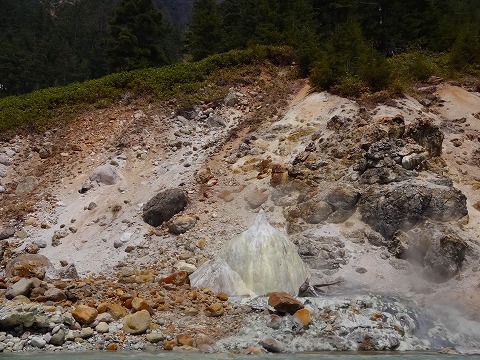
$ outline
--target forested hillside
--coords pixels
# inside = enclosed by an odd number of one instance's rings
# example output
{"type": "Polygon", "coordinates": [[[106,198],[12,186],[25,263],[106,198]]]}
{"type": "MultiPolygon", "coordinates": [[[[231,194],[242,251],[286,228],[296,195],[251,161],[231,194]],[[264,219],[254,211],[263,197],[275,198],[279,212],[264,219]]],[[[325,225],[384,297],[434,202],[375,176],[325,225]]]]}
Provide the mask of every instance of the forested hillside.
{"type": "Polygon", "coordinates": [[[2,0],[0,4],[0,96],[25,93],[36,89],[95,78],[114,72],[168,64],[187,59],[199,60],[211,54],[256,45],[286,45],[294,48],[302,76],[312,73],[313,84],[322,88],[330,88],[336,84],[366,86],[374,90],[385,88],[395,70],[386,63],[386,58],[407,53],[416,55],[410,59],[409,71],[423,78],[447,67],[453,71],[477,72],[480,55],[479,31],[480,27],[480,3],[476,0],[405,0],[401,1],[317,0],[183,0],[179,1],[159,0],[81,0],[73,1],[45,0],[2,0]],[[444,55],[431,57],[431,52],[444,55]]]}
{"type": "MultiPolygon", "coordinates": [[[[1,0],[0,5],[0,86],[0,96],[23,93],[44,87],[64,85],[74,82],[100,77],[118,69],[114,66],[110,68],[109,47],[109,38],[112,32],[110,22],[114,21],[115,7],[120,3],[151,4],[151,1],[87,0],[71,1],[47,0],[1,0]]],[[[190,16],[191,0],[172,1],[158,0],[154,2],[161,14],[161,29],[155,34],[151,34],[147,40],[161,47],[162,59],[160,65],[178,61],[183,47],[182,33],[190,16]]],[[[127,25],[131,19],[119,19],[127,25]]],[[[147,27],[141,30],[147,32],[153,27],[147,27]]],[[[142,19],[143,24],[149,22],[142,19]]]]}

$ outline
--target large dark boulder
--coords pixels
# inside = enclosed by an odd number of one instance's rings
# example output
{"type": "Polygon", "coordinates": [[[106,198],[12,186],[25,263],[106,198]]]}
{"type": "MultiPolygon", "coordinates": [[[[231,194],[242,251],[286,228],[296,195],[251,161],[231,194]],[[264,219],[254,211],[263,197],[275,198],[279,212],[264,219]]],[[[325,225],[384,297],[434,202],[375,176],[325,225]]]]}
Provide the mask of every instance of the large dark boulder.
{"type": "Polygon", "coordinates": [[[187,197],[183,190],[177,188],[167,190],[160,193],[155,196],[146,203],[143,209],[143,217],[145,222],[152,226],[158,226],[172,218],[176,214],[183,210],[187,204],[187,197]]]}
{"type": "Polygon", "coordinates": [[[392,183],[381,187],[377,186],[371,186],[363,193],[359,202],[359,210],[363,221],[368,224],[387,239],[391,239],[397,230],[407,231],[422,221],[428,219],[443,221],[457,220],[467,215],[466,198],[462,192],[454,187],[438,185],[423,181],[413,179],[397,183],[392,183]]]}

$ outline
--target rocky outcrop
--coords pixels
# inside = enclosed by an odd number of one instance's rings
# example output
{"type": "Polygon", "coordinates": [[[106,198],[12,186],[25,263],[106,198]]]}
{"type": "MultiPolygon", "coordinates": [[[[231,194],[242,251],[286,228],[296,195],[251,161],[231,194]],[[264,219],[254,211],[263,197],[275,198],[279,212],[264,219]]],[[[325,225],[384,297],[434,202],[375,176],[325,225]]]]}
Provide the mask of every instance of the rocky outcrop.
{"type": "Polygon", "coordinates": [[[398,232],[392,241],[392,243],[395,247],[396,256],[406,259],[413,263],[423,267],[425,275],[431,280],[441,282],[449,279],[456,275],[461,268],[467,251],[467,243],[447,225],[441,223],[429,221],[425,221],[409,231],[405,232],[398,232]]]}
{"type": "Polygon", "coordinates": [[[146,203],[143,209],[143,218],[145,222],[152,226],[158,226],[172,218],[176,214],[183,210],[187,204],[187,198],[183,190],[177,188],[167,190],[160,193],[155,196],[146,203]]]}
{"type": "Polygon", "coordinates": [[[442,146],[444,135],[441,131],[437,126],[433,124],[431,120],[421,119],[413,124],[407,128],[406,132],[406,136],[414,139],[417,143],[423,147],[429,152],[431,156],[440,156],[442,151],[442,146]]]}
{"type": "Polygon", "coordinates": [[[391,239],[397,230],[407,231],[423,220],[428,219],[443,221],[457,220],[467,215],[466,198],[462,192],[453,187],[437,185],[425,181],[415,180],[410,180],[404,182],[391,184],[381,187],[372,186],[365,191],[360,199],[359,210],[363,220],[387,239],[391,239]]]}

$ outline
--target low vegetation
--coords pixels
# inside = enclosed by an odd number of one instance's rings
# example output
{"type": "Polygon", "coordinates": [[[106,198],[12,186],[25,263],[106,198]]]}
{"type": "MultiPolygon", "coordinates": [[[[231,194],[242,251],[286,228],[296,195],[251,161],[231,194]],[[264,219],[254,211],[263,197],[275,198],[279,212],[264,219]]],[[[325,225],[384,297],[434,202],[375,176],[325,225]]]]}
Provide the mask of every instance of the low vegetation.
{"type": "MultiPolygon", "coordinates": [[[[206,84],[207,79],[218,77],[219,71],[229,69],[231,73],[235,68],[260,62],[269,61],[274,64],[282,64],[291,63],[293,59],[289,48],[283,47],[256,47],[246,50],[236,50],[221,54],[216,54],[197,62],[177,64],[159,68],[151,68],[111,74],[101,78],[80,83],[73,83],[63,87],[56,87],[39,90],[23,95],[0,98],[0,133],[21,129],[36,130],[44,129],[60,123],[64,123],[82,111],[92,106],[97,107],[106,107],[119,102],[127,96],[132,97],[149,96],[159,100],[176,98],[179,105],[187,106],[189,102],[197,101],[206,96],[205,92],[199,92],[206,84]]],[[[221,72],[224,77],[228,74],[221,72]]]]}

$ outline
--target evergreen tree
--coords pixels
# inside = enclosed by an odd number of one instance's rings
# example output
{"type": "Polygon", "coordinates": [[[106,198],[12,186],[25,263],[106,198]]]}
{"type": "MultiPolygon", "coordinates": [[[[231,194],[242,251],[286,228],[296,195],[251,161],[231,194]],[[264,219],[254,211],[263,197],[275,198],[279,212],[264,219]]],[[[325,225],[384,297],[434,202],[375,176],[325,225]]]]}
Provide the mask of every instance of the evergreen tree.
{"type": "Polygon", "coordinates": [[[310,65],[318,58],[319,48],[319,39],[317,35],[318,26],[317,25],[313,8],[309,0],[296,0],[290,3],[292,8],[286,12],[285,21],[285,32],[288,44],[294,47],[296,51],[301,75],[304,76],[308,75],[310,65]]]}
{"type": "Polygon", "coordinates": [[[165,35],[166,28],[164,27],[162,15],[156,8],[151,0],[120,0],[115,8],[113,18],[110,22],[110,29],[111,33],[108,42],[108,48],[107,52],[109,63],[110,71],[121,71],[148,67],[166,65],[166,57],[159,45],[161,37],[165,35]]]}
{"type": "Polygon", "coordinates": [[[476,29],[472,25],[468,24],[462,28],[457,37],[450,54],[450,61],[452,65],[456,70],[460,70],[464,69],[469,65],[480,65],[480,43],[476,29]]]}
{"type": "Polygon", "coordinates": [[[220,5],[219,11],[222,19],[222,28],[223,38],[226,50],[238,48],[245,48],[251,39],[257,26],[258,18],[258,12],[257,8],[258,4],[258,0],[225,0],[220,5]]]}
{"type": "Polygon", "coordinates": [[[189,28],[189,32],[187,36],[188,46],[191,54],[194,60],[199,60],[215,53],[225,50],[222,34],[222,21],[219,12],[218,6],[215,0],[195,0],[193,4],[193,10],[192,19],[189,28]]]}

